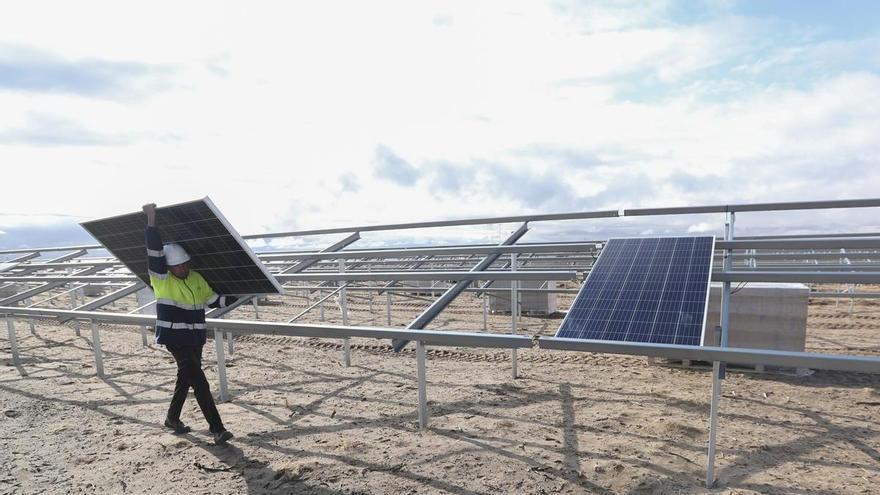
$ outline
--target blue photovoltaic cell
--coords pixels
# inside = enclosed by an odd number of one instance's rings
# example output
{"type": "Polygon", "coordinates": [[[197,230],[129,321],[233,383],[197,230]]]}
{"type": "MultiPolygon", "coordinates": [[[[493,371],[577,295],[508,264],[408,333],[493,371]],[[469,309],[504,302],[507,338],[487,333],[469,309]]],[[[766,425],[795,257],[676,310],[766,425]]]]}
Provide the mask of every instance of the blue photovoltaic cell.
{"type": "Polygon", "coordinates": [[[556,337],[585,339],[695,345],[701,345],[714,247],[714,237],[694,237],[612,239],[608,241],[557,332],[556,337]]]}

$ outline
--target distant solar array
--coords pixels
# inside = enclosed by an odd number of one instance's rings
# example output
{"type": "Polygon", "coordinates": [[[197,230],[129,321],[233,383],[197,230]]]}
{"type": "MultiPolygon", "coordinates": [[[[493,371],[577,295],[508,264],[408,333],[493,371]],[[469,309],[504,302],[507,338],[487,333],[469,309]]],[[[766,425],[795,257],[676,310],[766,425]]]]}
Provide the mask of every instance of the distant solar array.
{"type": "Polygon", "coordinates": [[[702,344],[715,237],[703,237],[682,237],[609,239],[555,336],[564,338],[694,345],[702,344]]]}
{"type": "MultiPolygon", "coordinates": [[[[186,249],[191,258],[190,267],[201,274],[218,294],[266,294],[283,292],[279,283],[268,272],[252,251],[222,215],[208,197],[200,200],[165,207],[157,208],[157,226],[165,243],[178,243],[186,249]]],[[[88,232],[143,281],[148,284],[147,257],[144,235],[147,217],[141,212],[81,223],[88,232]]]]}

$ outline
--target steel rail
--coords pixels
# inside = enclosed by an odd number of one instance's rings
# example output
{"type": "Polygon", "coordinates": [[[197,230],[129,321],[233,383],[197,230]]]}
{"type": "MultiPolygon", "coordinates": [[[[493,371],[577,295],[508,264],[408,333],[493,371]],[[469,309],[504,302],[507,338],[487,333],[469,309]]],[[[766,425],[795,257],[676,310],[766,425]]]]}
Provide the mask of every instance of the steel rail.
{"type": "Polygon", "coordinates": [[[809,297],[821,298],[862,299],[875,299],[880,298],[880,292],[840,292],[818,291],[810,292],[809,297]]]}
{"type": "Polygon", "coordinates": [[[456,281],[469,280],[573,280],[577,278],[577,271],[524,271],[513,273],[509,272],[491,271],[472,272],[468,271],[436,271],[428,272],[420,271],[418,272],[356,272],[334,273],[307,273],[284,275],[277,275],[276,278],[282,281],[374,281],[397,280],[452,280],[456,281]]]}
{"type": "MultiPolygon", "coordinates": [[[[292,324],[273,322],[207,318],[206,323],[207,327],[239,334],[256,334],[339,339],[350,337],[385,339],[403,339],[422,342],[429,345],[498,348],[527,348],[532,346],[532,339],[527,336],[470,332],[392,329],[379,327],[304,324],[292,324]]],[[[0,307],[0,314],[12,317],[30,317],[53,318],[66,317],[81,321],[89,321],[138,326],[149,326],[155,323],[155,315],[118,314],[101,312],[61,310],[34,308],[0,307]]]]}
{"type": "MultiPolygon", "coordinates": [[[[329,273],[325,272],[315,273],[279,274],[273,276],[280,281],[369,281],[392,280],[573,280],[577,278],[577,271],[522,271],[517,273],[493,271],[476,272],[460,271],[434,271],[430,272],[421,271],[417,272],[361,272],[329,273]]],[[[43,276],[12,276],[0,278],[4,282],[127,282],[141,280],[133,275],[73,275],[69,276],[51,275],[43,276]]]]}
{"type": "Polygon", "coordinates": [[[880,238],[836,238],[834,239],[786,239],[764,240],[716,240],[716,249],[728,249],[735,250],[752,249],[763,250],[772,249],[793,250],[816,249],[836,249],[840,248],[851,249],[880,249],[880,238]]]}
{"type": "Polygon", "coordinates": [[[581,252],[589,250],[596,250],[596,242],[592,243],[576,243],[554,244],[494,246],[456,247],[436,247],[354,250],[349,250],[324,253],[317,252],[299,253],[263,254],[259,257],[265,261],[319,258],[323,259],[356,258],[387,258],[396,256],[405,257],[432,255],[471,255],[506,254],[515,253],[519,254],[561,252],[581,252]]]}
{"type": "Polygon", "coordinates": [[[660,215],[740,212],[777,211],[793,210],[822,209],[880,207],[880,199],[871,198],[869,199],[859,199],[828,201],[788,202],[766,203],[698,206],[682,207],[647,208],[627,209],[623,210],[623,216],[639,216],[660,215]]]}
{"type": "Polygon", "coordinates": [[[527,215],[500,217],[493,217],[406,223],[373,225],[292,231],[288,232],[254,234],[241,236],[245,239],[270,238],[339,233],[396,230],[458,226],[504,223],[512,223],[565,220],[619,217],[619,210],[605,210],[600,211],[550,214],[527,215]]]}
{"type": "Polygon", "coordinates": [[[711,280],[717,282],[789,282],[812,283],[841,283],[874,284],[880,283],[880,272],[791,272],[734,271],[730,272],[712,272],[711,280]]]}
{"type": "Polygon", "coordinates": [[[808,368],[869,373],[880,373],[880,357],[824,354],[802,352],[706,346],[693,346],[573,339],[550,337],[539,337],[538,342],[539,348],[546,349],[669,358],[685,360],[778,366],[797,368],[808,368]]]}

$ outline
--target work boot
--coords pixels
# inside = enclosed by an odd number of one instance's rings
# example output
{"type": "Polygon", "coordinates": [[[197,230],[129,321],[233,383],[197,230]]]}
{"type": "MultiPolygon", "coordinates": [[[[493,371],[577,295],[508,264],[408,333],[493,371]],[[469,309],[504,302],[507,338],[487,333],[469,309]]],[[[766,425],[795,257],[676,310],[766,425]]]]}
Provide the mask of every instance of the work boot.
{"type": "Polygon", "coordinates": [[[165,426],[174,430],[174,434],[178,435],[188,433],[192,430],[190,427],[184,424],[180,420],[172,421],[166,418],[164,425],[165,426]]]}
{"type": "Polygon", "coordinates": [[[230,432],[226,430],[221,431],[213,434],[214,443],[218,445],[222,445],[226,444],[229,439],[233,438],[234,435],[230,432]]]}

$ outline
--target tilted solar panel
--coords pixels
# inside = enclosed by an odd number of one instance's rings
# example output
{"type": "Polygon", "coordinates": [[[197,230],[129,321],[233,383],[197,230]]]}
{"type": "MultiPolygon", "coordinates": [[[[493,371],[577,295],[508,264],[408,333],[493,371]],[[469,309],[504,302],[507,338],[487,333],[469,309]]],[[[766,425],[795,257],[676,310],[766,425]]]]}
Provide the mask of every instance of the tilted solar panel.
{"type": "Polygon", "coordinates": [[[714,236],[693,237],[611,239],[606,244],[557,332],[556,337],[584,339],[696,345],[702,345],[714,246],[714,236]]]}
{"type": "MultiPolygon", "coordinates": [[[[157,225],[164,243],[177,243],[183,246],[191,257],[190,267],[200,273],[218,294],[243,295],[282,293],[283,289],[275,278],[271,276],[256,256],[207,196],[200,200],[157,208],[157,225]]],[[[144,235],[147,217],[141,212],[81,223],[86,230],[144,282],[150,284],[147,269],[147,256],[144,235]]]]}

